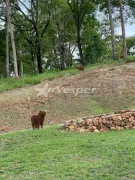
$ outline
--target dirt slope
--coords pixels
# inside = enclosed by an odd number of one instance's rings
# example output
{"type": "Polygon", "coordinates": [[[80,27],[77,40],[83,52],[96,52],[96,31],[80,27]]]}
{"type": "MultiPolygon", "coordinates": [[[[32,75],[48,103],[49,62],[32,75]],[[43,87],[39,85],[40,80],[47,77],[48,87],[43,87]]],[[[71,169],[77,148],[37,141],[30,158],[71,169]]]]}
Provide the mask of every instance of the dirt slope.
{"type": "Polygon", "coordinates": [[[30,122],[29,120],[31,115],[38,112],[38,110],[45,110],[47,113],[45,125],[52,121],[56,123],[62,122],[68,119],[72,119],[78,117],[88,116],[96,114],[104,113],[122,109],[131,108],[135,108],[135,63],[130,64],[126,64],[121,66],[101,67],[94,70],[85,71],[73,76],[69,76],[52,80],[53,81],[45,81],[38,85],[14,90],[5,92],[0,95],[0,132],[6,132],[15,130],[31,128],[30,122]],[[48,97],[45,97],[46,93],[45,88],[56,88],[49,91],[52,91],[48,93],[48,97]],[[30,105],[28,109],[28,97],[30,97],[30,105]],[[77,96],[77,91],[81,92],[77,96]],[[76,88],[84,88],[80,89],[76,90],[76,88]]]}

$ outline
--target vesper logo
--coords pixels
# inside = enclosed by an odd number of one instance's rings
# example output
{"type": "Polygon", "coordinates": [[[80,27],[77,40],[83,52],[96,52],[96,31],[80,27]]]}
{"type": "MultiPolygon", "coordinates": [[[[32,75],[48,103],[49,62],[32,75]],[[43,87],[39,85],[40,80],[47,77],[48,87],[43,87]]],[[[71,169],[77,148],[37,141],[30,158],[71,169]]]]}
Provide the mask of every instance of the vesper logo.
{"type": "Polygon", "coordinates": [[[48,97],[49,95],[49,93],[56,93],[61,94],[59,93],[70,94],[75,94],[73,95],[77,96],[81,94],[85,94],[90,95],[94,94],[94,93],[96,90],[96,88],[81,88],[83,87],[79,88],[69,88],[61,87],[57,86],[52,88],[51,86],[50,88],[47,82],[42,88],[37,88],[34,90],[38,91],[37,96],[36,94],[37,98],[39,96],[43,96],[48,97]]]}

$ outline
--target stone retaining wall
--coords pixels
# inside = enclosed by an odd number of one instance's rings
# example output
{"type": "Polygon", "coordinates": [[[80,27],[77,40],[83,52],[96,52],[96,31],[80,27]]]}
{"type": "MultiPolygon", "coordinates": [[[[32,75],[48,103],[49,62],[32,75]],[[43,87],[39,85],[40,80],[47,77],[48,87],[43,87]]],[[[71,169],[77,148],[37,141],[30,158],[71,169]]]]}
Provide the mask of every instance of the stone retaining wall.
{"type": "Polygon", "coordinates": [[[69,131],[70,130],[74,131],[87,132],[102,132],[119,130],[130,129],[135,129],[135,110],[121,110],[123,111],[116,112],[112,114],[105,114],[97,116],[93,116],[85,118],[80,118],[73,120],[67,121],[65,122],[63,127],[69,131]]]}

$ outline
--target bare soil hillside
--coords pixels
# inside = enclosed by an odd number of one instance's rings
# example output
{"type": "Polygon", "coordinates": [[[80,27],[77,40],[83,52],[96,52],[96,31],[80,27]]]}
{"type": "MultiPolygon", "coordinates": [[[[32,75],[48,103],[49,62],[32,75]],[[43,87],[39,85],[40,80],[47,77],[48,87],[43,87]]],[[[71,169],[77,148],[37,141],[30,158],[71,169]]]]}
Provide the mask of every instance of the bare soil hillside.
{"type": "Polygon", "coordinates": [[[45,81],[40,84],[33,86],[27,87],[5,92],[0,95],[0,132],[10,132],[8,131],[27,129],[32,128],[29,120],[31,115],[36,113],[40,110],[45,110],[47,113],[45,124],[47,124],[53,121],[53,123],[60,123],[66,120],[73,119],[73,118],[87,116],[104,113],[108,113],[112,111],[116,111],[121,109],[134,108],[135,106],[135,64],[131,63],[119,66],[100,67],[94,70],[85,71],[73,76],[69,76],[55,79],[51,81],[45,81]],[[28,97],[30,97],[30,104],[28,104],[28,97]]]}

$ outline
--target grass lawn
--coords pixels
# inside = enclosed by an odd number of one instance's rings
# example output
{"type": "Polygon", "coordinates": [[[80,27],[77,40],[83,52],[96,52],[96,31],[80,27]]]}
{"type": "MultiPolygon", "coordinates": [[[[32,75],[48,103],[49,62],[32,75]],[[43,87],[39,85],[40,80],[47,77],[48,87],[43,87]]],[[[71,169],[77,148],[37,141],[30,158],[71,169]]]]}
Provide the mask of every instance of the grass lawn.
{"type": "Polygon", "coordinates": [[[78,133],[62,131],[57,128],[59,127],[51,127],[38,130],[30,131],[18,132],[10,134],[0,136],[0,180],[22,180],[26,179],[37,180],[101,180],[128,180],[135,179],[135,131],[127,131],[103,133],[95,134],[97,133],[78,133]]]}

